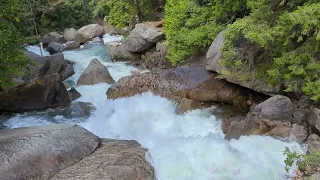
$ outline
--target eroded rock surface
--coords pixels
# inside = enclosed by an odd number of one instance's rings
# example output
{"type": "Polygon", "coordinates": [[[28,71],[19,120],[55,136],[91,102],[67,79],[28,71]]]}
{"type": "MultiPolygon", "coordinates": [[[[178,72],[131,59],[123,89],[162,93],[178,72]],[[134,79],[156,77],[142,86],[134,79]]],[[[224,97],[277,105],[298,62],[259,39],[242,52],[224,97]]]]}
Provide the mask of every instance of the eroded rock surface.
{"type": "Polygon", "coordinates": [[[83,128],[75,125],[50,125],[48,126],[42,126],[13,129],[0,130],[0,176],[2,180],[27,179],[49,179],[59,171],[79,161],[93,152],[98,146],[100,142],[99,138],[83,128]]]}
{"type": "Polygon", "coordinates": [[[50,180],[95,180],[99,179],[110,180],[154,180],[154,174],[153,169],[147,161],[146,162],[145,155],[146,151],[135,141],[118,140],[102,139],[100,147],[93,153],[79,162],[71,166],[70,166],[59,172],[50,180]]]}

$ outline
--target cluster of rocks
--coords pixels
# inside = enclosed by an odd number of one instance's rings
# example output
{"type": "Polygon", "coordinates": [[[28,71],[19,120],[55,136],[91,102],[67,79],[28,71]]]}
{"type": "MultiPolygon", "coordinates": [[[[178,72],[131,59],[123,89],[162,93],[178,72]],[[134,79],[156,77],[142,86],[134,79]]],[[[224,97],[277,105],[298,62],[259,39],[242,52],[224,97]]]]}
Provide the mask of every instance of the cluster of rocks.
{"type": "Polygon", "coordinates": [[[44,47],[47,47],[47,51],[51,54],[53,54],[67,50],[69,50],[76,49],[80,47],[80,45],[92,40],[94,38],[98,37],[102,37],[105,33],[104,27],[98,24],[91,24],[86,26],[85,26],[77,30],[73,29],[75,28],[66,29],[63,34],[60,34],[56,32],[52,32],[46,35],[44,35],[41,39],[42,44],[43,43],[44,47]]]}
{"type": "Polygon", "coordinates": [[[3,112],[9,111],[10,112],[21,112],[37,110],[42,110],[50,108],[56,108],[58,107],[63,108],[68,106],[71,102],[68,91],[62,81],[73,75],[75,73],[71,62],[65,61],[62,53],[56,54],[52,56],[42,57],[30,52],[25,52],[25,56],[26,56],[34,63],[26,71],[25,76],[15,78],[15,80],[18,84],[17,86],[7,89],[0,93],[0,111],[3,112]]]}
{"type": "Polygon", "coordinates": [[[116,61],[129,61],[133,62],[137,65],[141,65],[141,67],[151,69],[164,69],[172,66],[165,57],[167,52],[166,46],[164,44],[165,35],[161,27],[163,22],[155,22],[151,23],[142,23],[136,24],[134,29],[130,32],[128,36],[123,43],[112,43],[108,44],[108,48],[110,53],[111,58],[116,61]]]}
{"type": "MultiPolygon", "coordinates": [[[[308,143],[310,152],[320,148],[320,110],[313,106],[309,98],[305,96],[299,96],[300,100],[291,99],[288,97],[281,95],[281,90],[279,86],[272,86],[258,79],[254,79],[250,81],[239,80],[236,76],[227,77],[226,79],[217,79],[218,75],[228,70],[222,63],[222,48],[224,37],[224,30],[217,36],[208,50],[205,57],[200,59],[205,61],[206,63],[201,62],[200,65],[184,66],[172,69],[159,69],[144,73],[135,73],[130,76],[122,78],[107,91],[108,99],[114,99],[124,97],[129,97],[149,91],[155,94],[177,102],[178,106],[177,113],[183,113],[189,110],[200,108],[214,102],[233,105],[234,109],[243,112],[223,119],[222,128],[226,135],[226,139],[238,138],[246,135],[266,135],[278,138],[289,138],[301,143],[308,143]]],[[[112,54],[117,58],[124,57],[131,61],[136,61],[139,56],[139,53],[143,52],[142,58],[144,66],[151,69],[159,64],[153,62],[149,62],[150,58],[145,58],[146,56],[158,59],[157,52],[166,52],[160,49],[165,49],[162,40],[161,33],[157,33],[149,29],[143,24],[137,24],[134,30],[130,32],[128,37],[123,44],[115,46],[113,51],[119,54],[112,54]],[[159,40],[155,45],[154,39],[159,40]],[[118,55],[122,53],[127,55],[124,56],[118,55]],[[153,47],[157,51],[152,51],[153,47]]],[[[243,45],[244,51],[247,46],[243,45]]],[[[160,56],[164,57],[165,53],[160,56]]]]}
{"type": "Polygon", "coordinates": [[[43,126],[14,129],[6,129],[0,131],[0,157],[1,161],[0,166],[0,175],[2,180],[25,179],[50,179],[54,180],[63,179],[106,179],[121,180],[125,179],[140,180],[154,180],[154,171],[150,164],[146,161],[145,156],[146,150],[141,147],[136,141],[101,139],[78,125],[50,125],[43,126]]]}

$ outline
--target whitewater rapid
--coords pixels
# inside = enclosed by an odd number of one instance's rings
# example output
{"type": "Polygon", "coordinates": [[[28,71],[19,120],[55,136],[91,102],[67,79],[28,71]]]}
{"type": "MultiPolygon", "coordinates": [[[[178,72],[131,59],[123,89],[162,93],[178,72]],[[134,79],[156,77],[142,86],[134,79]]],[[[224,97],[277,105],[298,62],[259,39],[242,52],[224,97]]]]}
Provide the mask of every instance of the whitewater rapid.
{"type": "MultiPolygon", "coordinates": [[[[48,111],[20,114],[9,119],[4,125],[9,128],[13,128],[56,123],[75,123],[80,125],[102,138],[137,140],[147,151],[146,157],[154,168],[157,180],[280,180],[289,179],[293,172],[286,174],[284,167],[285,157],[283,153],[285,146],[301,154],[306,150],[295,142],[281,141],[270,137],[258,136],[246,136],[239,139],[229,141],[225,140],[221,128],[221,122],[212,114],[214,107],[203,110],[194,110],[181,115],[175,113],[176,104],[166,99],[147,93],[129,98],[125,98],[114,100],[107,100],[106,91],[111,86],[105,83],[92,86],[80,86],[76,88],[83,96],[76,101],[90,102],[97,108],[88,119],[70,119],[58,114],[48,116],[48,111]]],[[[107,66],[113,78],[117,80],[124,76],[130,75],[132,70],[137,68],[122,62],[112,63],[103,45],[93,45],[89,49],[64,52],[65,58],[76,62],[75,67],[76,74],[67,80],[74,85],[81,73],[93,58],[97,58],[107,66]]]]}

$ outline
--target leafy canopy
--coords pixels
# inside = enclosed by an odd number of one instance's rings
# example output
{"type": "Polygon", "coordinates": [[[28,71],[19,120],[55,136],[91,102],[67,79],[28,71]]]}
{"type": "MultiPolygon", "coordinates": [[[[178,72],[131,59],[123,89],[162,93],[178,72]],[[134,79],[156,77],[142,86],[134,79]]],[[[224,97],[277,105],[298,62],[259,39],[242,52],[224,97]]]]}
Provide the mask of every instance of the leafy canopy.
{"type": "Polygon", "coordinates": [[[29,61],[23,56],[22,45],[22,40],[18,31],[16,27],[19,23],[21,19],[22,15],[24,11],[24,7],[20,0],[0,0],[0,34],[0,70],[1,74],[0,79],[0,89],[9,87],[14,85],[13,77],[18,76],[23,74],[22,69],[28,65],[29,61]]]}

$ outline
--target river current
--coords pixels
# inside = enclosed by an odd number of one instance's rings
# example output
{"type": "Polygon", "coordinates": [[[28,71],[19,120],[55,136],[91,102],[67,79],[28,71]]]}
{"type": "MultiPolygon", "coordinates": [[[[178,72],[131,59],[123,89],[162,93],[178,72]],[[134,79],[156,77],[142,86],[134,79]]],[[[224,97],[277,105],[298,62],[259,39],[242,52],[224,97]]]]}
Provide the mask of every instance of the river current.
{"type": "MultiPolygon", "coordinates": [[[[78,124],[102,138],[137,140],[147,151],[146,157],[154,168],[157,180],[279,180],[290,179],[294,170],[289,173],[285,173],[283,152],[286,146],[299,153],[303,153],[305,149],[295,142],[276,139],[264,136],[245,136],[237,140],[225,141],[221,128],[221,124],[212,113],[215,107],[202,110],[193,110],[181,115],[175,113],[176,104],[166,99],[147,93],[129,98],[125,98],[114,100],[107,100],[106,92],[110,85],[106,84],[99,84],[91,86],[81,86],[75,87],[83,96],[75,101],[90,102],[97,108],[89,117],[68,117],[51,110],[43,112],[34,112],[14,115],[3,124],[8,128],[14,128],[57,123],[65,123],[78,124]]],[[[92,44],[87,48],[82,50],[64,51],[65,59],[75,62],[75,68],[76,74],[69,78],[68,82],[74,85],[82,72],[93,58],[98,58],[109,69],[110,73],[116,81],[125,76],[131,75],[131,70],[138,70],[124,62],[112,62],[104,45],[100,44],[92,44]]],[[[36,47],[28,46],[28,50],[40,54],[36,47]]],[[[105,42],[114,41],[109,37],[105,37],[105,42]]]]}

